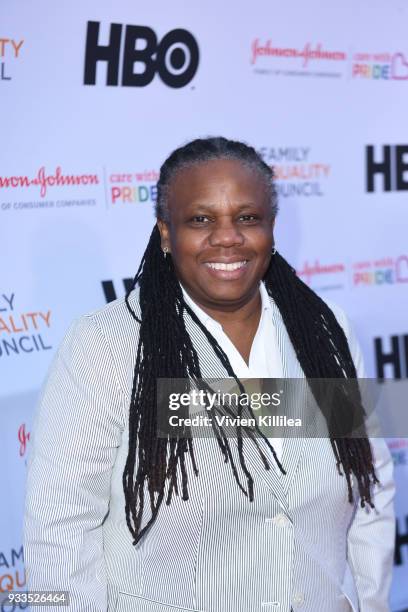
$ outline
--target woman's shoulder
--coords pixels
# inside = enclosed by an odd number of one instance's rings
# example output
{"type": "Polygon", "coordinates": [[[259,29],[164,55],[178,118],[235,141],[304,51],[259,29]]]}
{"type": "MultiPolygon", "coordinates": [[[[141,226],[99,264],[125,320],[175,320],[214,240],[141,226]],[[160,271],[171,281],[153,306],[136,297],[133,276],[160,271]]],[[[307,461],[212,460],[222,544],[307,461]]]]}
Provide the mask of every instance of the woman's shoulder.
{"type": "Polygon", "coordinates": [[[139,291],[135,288],[129,295],[127,302],[124,295],[105,305],[81,315],[72,321],[67,330],[58,351],[70,351],[76,347],[82,347],[82,351],[90,356],[101,353],[102,348],[113,356],[115,361],[121,362],[123,357],[130,352],[133,353],[138,343],[140,320],[139,291]]]}
{"type": "Polygon", "coordinates": [[[349,347],[357,372],[358,378],[365,378],[365,371],[362,350],[354,329],[354,327],[344,309],[336,303],[326,299],[324,300],[335,316],[337,321],[342,328],[347,339],[349,347]]]}
{"type": "Polygon", "coordinates": [[[349,318],[344,309],[336,303],[330,300],[324,299],[325,304],[328,306],[335,316],[336,320],[340,325],[347,337],[350,332],[351,327],[349,318]]]}
{"type": "Polygon", "coordinates": [[[141,316],[139,300],[139,288],[137,287],[131,291],[127,299],[125,295],[121,296],[114,300],[103,306],[88,312],[79,317],[78,321],[91,321],[103,330],[116,330],[132,328],[139,325],[141,316]]]}

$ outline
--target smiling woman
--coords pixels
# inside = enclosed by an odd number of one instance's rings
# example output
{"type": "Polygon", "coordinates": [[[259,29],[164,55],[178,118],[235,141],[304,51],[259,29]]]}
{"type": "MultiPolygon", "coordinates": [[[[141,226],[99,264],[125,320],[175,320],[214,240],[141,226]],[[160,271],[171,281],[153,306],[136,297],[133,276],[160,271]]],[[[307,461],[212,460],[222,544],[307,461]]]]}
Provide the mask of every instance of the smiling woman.
{"type": "Polygon", "coordinates": [[[273,242],[274,213],[271,204],[271,183],[260,179],[259,170],[245,166],[240,161],[232,159],[216,159],[197,165],[189,166],[179,171],[171,182],[166,201],[162,203],[163,217],[158,218],[163,248],[167,247],[171,253],[177,277],[192,298],[212,316],[221,310],[229,312],[244,308],[259,316],[260,303],[259,282],[265,274],[270,261],[273,242]]]}
{"type": "MultiPolygon", "coordinates": [[[[158,435],[157,386],[158,379],[184,379],[197,386],[202,378],[229,378],[244,393],[243,378],[305,378],[314,394],[316,378],[347,380],[363,375],[361,354],[343,312],[330,308],[296,276],[295,271],[275,249],[273,231],[278,207],[272,172],[252,147],[220,137],[195,140],[173,152],[161,167],[156,208],[157,220],[130,292],[124,297],[74,322],[55,359],[41,400],[33,432],[26,505],[25,548],[28,582],[30,589],[70,589],[72,610],[252,612],[269,608],[287,612],[300,606],[305,610],[386,612],[392,565],[394,535],[392,462],[384,441],[367,437],[363,428],[359,439],[338,436],[329,423],[327,438],[271,439],[232,418],[237,434],[230,438],[217,418],[207,439],[158,435]]],[[[339,416],[347,416],[347,397],[340,395],[339,416]]]]}

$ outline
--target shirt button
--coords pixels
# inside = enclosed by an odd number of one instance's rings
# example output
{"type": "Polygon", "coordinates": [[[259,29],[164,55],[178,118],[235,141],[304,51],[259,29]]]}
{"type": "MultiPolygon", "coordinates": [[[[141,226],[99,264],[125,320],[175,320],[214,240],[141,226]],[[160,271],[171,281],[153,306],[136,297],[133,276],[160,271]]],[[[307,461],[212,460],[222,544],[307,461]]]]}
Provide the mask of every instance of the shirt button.
{"type": "Polygon", "coordinates": [[[295,593],[293,597],[293,604],[299,607],[300,607],[303,605],[304,601],[304,595],[301,593],[295,593]]]}
{"type": "Polygon", "coordinates": [[[278,514],[274,519],[274,524],[277,526],[282,528],[287,526],[289,523],[289,521],[287,517],[283,514],[278,514]]]}

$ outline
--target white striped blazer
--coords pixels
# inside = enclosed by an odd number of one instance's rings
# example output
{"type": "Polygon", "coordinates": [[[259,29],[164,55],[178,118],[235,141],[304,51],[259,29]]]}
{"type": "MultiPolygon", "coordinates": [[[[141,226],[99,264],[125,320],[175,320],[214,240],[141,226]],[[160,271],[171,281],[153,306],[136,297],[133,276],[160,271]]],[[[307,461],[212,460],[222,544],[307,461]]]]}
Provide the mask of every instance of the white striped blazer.
{"type": "MultiPolygon", "coordinates": [[[[372,439],[376,468],[382,484],[375,489],[375,513],[348,502],[346,479],[338,474],[329,439],[284,439],[282,461],[287,473],[284,477],[276,469],[265,470],[255,446],[245,441],[246,463],[255,480],[255,500],[250,503],[237,487],[229,464],[225,464],[215,439],[194,439],[199,476],[195,476],[187,458],[190,500],[184,501],[174,495],[170,506],[163,504],[155,524],[138,545],[134,546],[126,524],[122,476],[128,449],[128,413],[139,329],[121,298],[90,314],[81,317],[71,325],[52,363],[35,417],[28,469],[24,533],[25,559],[29,590],[69,590],[71,611],[80,612],[286,612],[301,610],[307,612],[386,612],[392,570],[395,521],[393,511],[394,487],[390,454],[383,439],[372,439]]],[[[227,377],[201,329],[185,314],[186,327],[197,350],[203,377],[227,377]]],[[[271,299],[284,376],[302,378],[303,374],[278,309],[271,299]]],[[[342,312],[335,309],[336,316],[345,330],[360,377],[362,373],[361,353],[342,312]]],[[[242,483],[246,482],[239,464],[236,440],[229,440],[242,483]]],[[[133,308],[140,314],[137,290],[130,295],[133,308]]]]}

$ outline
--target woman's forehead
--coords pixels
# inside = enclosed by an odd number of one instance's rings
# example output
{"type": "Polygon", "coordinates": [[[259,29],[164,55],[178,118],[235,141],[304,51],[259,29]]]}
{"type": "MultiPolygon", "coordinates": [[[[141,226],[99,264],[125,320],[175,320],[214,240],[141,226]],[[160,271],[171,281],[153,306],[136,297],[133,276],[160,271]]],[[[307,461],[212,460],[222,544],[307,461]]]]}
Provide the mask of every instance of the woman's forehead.
{"type": "Polygon", "coordinates": [[[255,192],[265,187],[265,182],[262,178],[259,170],[239,160],[238,159],[217,159],[197,162],[179,169],[173,177],[170,183],[170,192],[181,194],[185,192],[191,194],[193,191],[202,192],[210,191],[214,189],[231,188],[248,190],[255,192]]]}

